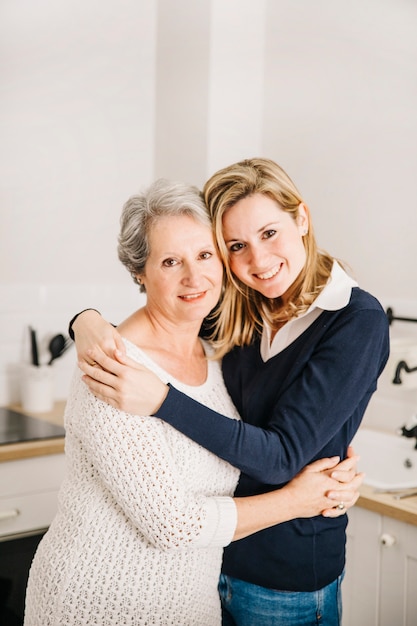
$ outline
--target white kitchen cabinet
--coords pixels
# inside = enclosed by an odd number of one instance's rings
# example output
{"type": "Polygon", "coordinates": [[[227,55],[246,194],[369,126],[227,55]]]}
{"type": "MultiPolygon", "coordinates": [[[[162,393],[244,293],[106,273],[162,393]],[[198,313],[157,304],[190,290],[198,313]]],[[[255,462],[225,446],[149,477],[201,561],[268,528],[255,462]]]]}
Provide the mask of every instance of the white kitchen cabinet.
{"type": "Polygon", "coordinates": [[[0,462],[0,584],[1,589],[0,606],[0,625],[15,624],[23,624],[24,606],[28,575],[33,556],[44,533],[49,526],[56,513],[58,504],[58,491],[65,475],[65,457],[62,453],[0,462]]]}
{"type": "Polygon", "coordinates": [[[64,477],[65,467],[65,459],[64,454],[54,454],[0,463],[0,541],[25,533],[31,533],[49,526],[57,510],[57,496],[59,488],[64,477]]]}
{"type": "Polygon", "coordinates": [[[347,535],[347,561],[346,574],[343,586],[343,626],[417,626],[417,527],[367,510],[357,506],[349,512],[349,521],[347,535]]]}

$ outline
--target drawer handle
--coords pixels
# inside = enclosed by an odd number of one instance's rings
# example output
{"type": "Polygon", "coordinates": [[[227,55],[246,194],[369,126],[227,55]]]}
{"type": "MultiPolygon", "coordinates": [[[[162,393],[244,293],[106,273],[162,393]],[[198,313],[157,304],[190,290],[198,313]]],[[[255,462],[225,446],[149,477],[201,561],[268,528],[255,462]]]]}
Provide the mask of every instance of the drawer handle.
{"type": "Polygon", "coordinates": [[[17,509],[10,509],[12,510],[0,511],[0,521],[2,521],[15,518],[19,516],[21,512],[17,509]]]}
{"type": "Polygon", "coordinates": [[[388,533],[383,533],[380,539],[381,544],[386,547],[389,548],[395,545],[396,543],[396,538],[392,535],[388,533]]]}

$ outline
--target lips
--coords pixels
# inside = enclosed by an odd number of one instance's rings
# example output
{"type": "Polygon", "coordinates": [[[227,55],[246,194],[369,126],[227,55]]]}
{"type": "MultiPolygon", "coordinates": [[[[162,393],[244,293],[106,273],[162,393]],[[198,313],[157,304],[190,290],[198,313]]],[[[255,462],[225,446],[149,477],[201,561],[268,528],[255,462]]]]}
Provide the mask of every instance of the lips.
{"type": "Polygon", "coordinates": [[[184,295],[179,296],[182,300],[189,301],[191,301],[196,300],[205,296],[206,292],[205,291],[197,293],[184,295]]]}

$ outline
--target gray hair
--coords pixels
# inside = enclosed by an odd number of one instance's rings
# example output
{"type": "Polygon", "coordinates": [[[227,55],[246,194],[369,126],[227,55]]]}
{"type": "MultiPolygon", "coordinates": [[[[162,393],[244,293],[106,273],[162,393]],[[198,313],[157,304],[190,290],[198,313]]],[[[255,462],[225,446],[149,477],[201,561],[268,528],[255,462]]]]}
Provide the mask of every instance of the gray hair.
{"type": "Polygon", "coordinates": [[[157,180],[141,193],[130,197],[123,207],[120,222],[121,227],[118,239],[118,255],[120,260],[130,272],[134,281],[140,285],[140,291],[145,292],[145,287],[139,283],[137,276],[142,274],[150,253],[149,234],[152,229],[160,218],[168,216],[177,216],[186,215],[211,228],[211,221],[202,194],[198,188],[178,182],[170,181],[162,178],[157,180]]]}

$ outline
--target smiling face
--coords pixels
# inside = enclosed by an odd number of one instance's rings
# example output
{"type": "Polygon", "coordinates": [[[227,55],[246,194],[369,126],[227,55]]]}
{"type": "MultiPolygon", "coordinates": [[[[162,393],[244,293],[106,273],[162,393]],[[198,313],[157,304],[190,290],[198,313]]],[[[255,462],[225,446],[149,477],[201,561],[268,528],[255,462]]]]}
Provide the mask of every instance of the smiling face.
{"type": "Polygon", "coordinates": [[[172,321],[176,324],[183,322],[195,322],[200,324],[217,303],[220,296],[223,272],[223,268],[216,250],[211,229],[188,215],[178,215],[159,218],[152,227],[149,235],[150,253],[145,266],[145,271],[140,277],[146,289],[148,311],[172,321]]]}
{"type": "Polygon", "coordinates": [[[276,202],[266,195],[255,193],[240,200],[223,214],[223,235],[228,251],[230,268],[239,280],[268,298],[275,298],[283,296],[299,275],[306,262],[306,253],[302,238],[308,230],[308,218],[304,205],[300,203],[296,222],[289,213],[282,210],[276,202]]]}

